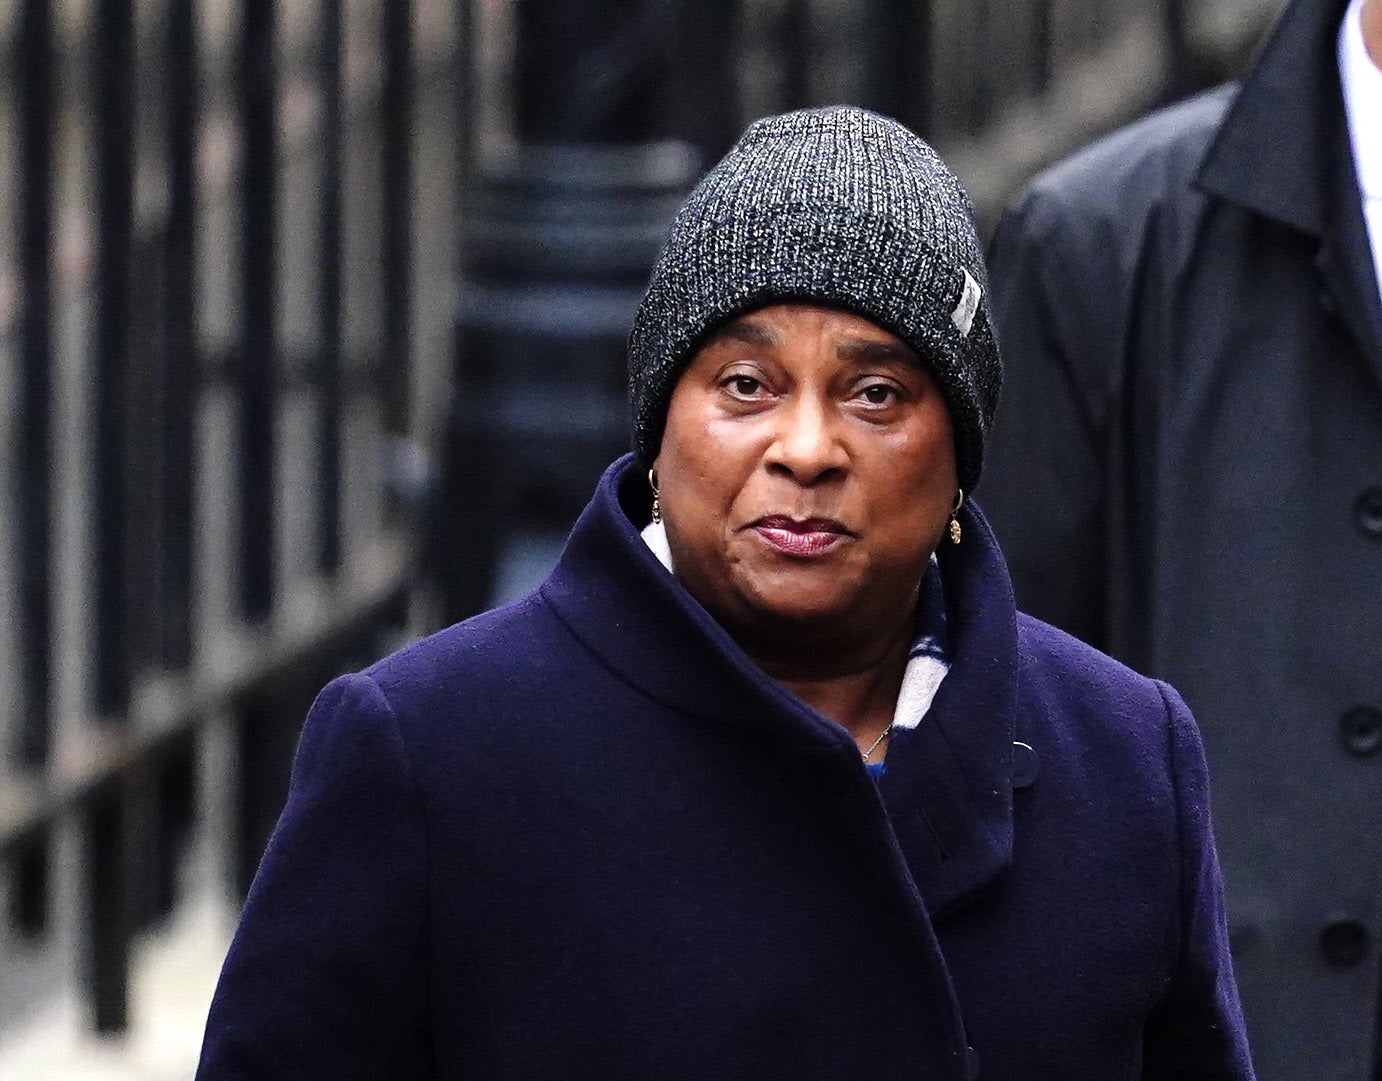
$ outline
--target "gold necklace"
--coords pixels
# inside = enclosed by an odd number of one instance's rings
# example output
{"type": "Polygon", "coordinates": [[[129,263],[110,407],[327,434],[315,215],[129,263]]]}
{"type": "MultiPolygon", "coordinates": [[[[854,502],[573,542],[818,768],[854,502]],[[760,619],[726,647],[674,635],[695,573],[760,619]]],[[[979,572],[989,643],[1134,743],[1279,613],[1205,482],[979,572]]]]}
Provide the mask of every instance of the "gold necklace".
{"type": "Polygon", "coordinates": [[[862,760],[865,764],[869,763],[870,757],[886,738],[888,738],[894,729],[895,721],[890,721],[877,738],[866,750],[861,751],[862,760]]]}

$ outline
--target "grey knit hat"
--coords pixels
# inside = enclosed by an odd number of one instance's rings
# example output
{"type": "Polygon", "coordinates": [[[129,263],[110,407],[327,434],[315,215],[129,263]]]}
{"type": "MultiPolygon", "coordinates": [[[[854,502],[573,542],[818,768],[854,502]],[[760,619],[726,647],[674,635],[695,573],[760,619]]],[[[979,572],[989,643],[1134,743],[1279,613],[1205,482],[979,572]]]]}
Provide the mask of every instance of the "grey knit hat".
{"type": "Polygon", "coordinates": [[[968,491],[976,484],[1002,380],[1000,359],[990,324],[986,273],[969,199],[956,178],[926,142],[895,121],[853,106],[800,111],[754,121],[726,157],[700,181],[676,216],[635,319],[628,350],[633,442],[645,466],[658,455],[672,389],[705,334],[735,315],[776,302],[795,300],[838,306],[868,318],[908,342],[929,365],[948,404],[955,430],[959,484],[968,491]]]}

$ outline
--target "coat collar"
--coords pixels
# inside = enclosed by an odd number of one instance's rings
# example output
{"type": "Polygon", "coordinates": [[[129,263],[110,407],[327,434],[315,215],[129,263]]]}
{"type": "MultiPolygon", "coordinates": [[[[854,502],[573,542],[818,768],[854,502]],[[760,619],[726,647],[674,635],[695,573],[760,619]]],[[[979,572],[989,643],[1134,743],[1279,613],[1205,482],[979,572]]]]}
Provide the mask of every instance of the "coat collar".
{"type": "Polygon", "coordinates": [[[1377,377],[1382,381],[1382,308],[1347,127],[1337,56],[1338,30],[1350,0],[1293,0],[1278,22],[1253,69],[1234,98],[1196,176],[1199,188],[1318,239],[1314,269],[1323,307],[1338,312],[1361,347],[1377,377]]]}
{"type": "Polygon", "coordinates": [[[944,914],[993,879],[1010,862],[1012,846],[1012,764],[1018,702],[1018,653],[1015,605],[1006,566],[988,523],[974,504],[966,504],[970,512],[962,521],[964,542],[957,546],[943,545],[939,552],[947,606],[947,629],[951,643],[950,668],[920,726],[895,733],[881,787],[890,818],[932,915],[944,914]]]}
{"type": "MultiPolygon", "coordinates": [[[[920,727],[894,735],[881,790],[886,811],[911,878],[933,917],[953,908],[1000,874],[1010,861],[1012,837],[1011,760],[1017,696],[1016,620],[1008,577],[992,534],[980,513],[968,505],[962,513],[963,545],[945,547],[941,557],[952,646],[951,669],[920,727]]],[[[648,516],[649,496],[630,455],[611,466],[573,531],[558,566],[542,587],[542,595],[577,638],[607,667],[654,700],[708,724],[730,724],[766,737],[765,753],[800,752],[832,761],[848,791],[873,792],[850,735],[839,725],[812,710],[764,673],[665,569],[639,537],[638,527],[648,516]]]]}
{"type": "Polygon", "coordinates": [[[1203,161],[1197,178],[1200,188],[1319,238],[1325,234],[1334,178],[1336,136],[1344,118],[1336,55],[1337,31],[1349,0],[1293,0],[1277,23],[1252,70],[1235,97],[1203,161]]]}

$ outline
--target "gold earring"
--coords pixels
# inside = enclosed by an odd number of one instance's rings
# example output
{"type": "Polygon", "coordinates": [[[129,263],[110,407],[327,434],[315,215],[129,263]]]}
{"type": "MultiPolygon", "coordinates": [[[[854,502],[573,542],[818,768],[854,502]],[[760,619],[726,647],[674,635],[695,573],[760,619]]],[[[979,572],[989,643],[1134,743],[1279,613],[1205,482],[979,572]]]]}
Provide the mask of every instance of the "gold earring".
{"type": "Polygon", "coordinates": [[[658,487],[654,470],[650,468],[648,472],[648,481],[653,494],[651,519],[654,524],[660,524],[662,520],[658,487]]]}
{"type": "Polygon", "coordinates": [[[964,502],[964,494],[962,489],[958,489],[957,500],[952,510],[948,528],[950,542],[955,545],[959,545],[962,537],[962,529],[956,517],[964,502]]]}

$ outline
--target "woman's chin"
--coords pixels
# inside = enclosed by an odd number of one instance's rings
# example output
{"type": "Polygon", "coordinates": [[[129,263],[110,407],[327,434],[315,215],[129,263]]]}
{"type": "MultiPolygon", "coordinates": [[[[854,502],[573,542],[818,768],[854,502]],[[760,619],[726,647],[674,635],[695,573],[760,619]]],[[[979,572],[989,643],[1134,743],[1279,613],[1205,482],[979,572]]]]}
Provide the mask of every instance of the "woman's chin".
{"type": "Polygon", "coordinates": [[[750,594],[752,606],[763,620],[775,621],[783,625],[799,629],[819,628],[823,630],[848,622],[858,606],[858,601],[841,592],[838,579],[821,583],[790,582],[769,584],[750,594]]]}

